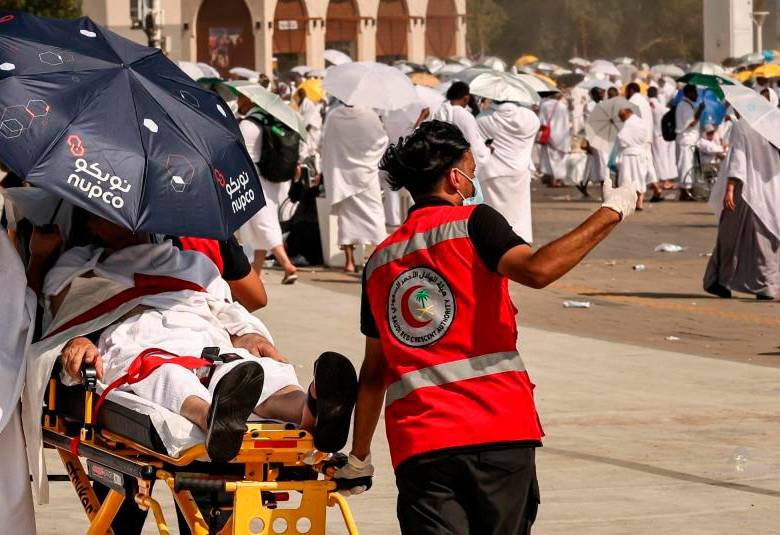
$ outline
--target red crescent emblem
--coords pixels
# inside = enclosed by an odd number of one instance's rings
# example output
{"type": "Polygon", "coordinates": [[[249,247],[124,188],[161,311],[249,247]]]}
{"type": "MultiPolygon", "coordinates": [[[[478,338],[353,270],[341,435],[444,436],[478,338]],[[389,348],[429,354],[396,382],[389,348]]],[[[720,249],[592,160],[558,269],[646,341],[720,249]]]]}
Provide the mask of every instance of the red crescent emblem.
{"type": "Polygon", "coordinates": [[[420,285],[414,285],[405,291],[401,300],[401,309],[404,320],[411,328],[421,328],[426,326],[431,323],[432,319],[430,319],[424,322],[417,320],[412,313],[409,307],[409,301],[412,293],[423,287],[420,285]]]}

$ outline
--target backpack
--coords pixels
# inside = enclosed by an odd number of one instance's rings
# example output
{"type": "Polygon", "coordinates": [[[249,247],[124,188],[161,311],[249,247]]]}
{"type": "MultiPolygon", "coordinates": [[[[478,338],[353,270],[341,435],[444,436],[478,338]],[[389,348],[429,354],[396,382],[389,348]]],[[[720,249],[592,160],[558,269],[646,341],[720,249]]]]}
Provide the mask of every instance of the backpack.
{"type": "Polygon", "coordinates": [[[295,177],[300,155],[300,135],[274,118],[264,114],[252,113],[244,119],[250,120],[260,127],[262,134],[262,142],[260,162],[255,162],[258,166],[261,176],[270,182],[279,183],[290,181],[295,177]]]}
{"type": "Polygon", "coordinates": [[[663,116],[661,120],[661,130],[663,139],[670,142],[676,140],[676,110],[677,104],[671,106],[669,110],[663,116]]]}

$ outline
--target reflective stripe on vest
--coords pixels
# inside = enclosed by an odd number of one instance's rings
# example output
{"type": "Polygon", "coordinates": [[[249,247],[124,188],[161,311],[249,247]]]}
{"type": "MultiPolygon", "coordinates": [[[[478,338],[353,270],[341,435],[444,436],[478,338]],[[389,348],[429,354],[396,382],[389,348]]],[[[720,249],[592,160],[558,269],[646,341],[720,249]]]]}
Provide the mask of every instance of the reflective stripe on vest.
{"type": "Polygon", "coordinates": [[[401,258],[413,252],[429,248],[446,240],[468,237],[468,219],[447,222],[423,232],[412,235],[409,239],[391,244],[377,251],[372,256],[365,269],[367,281],[375,270],[393,261],[401,258]]]}
{"type": "Polygon", "coordinates": [[[511,371],[526,371],[521,356],[515,351],[488,354],[436,365],[406,373],[397,381],[391,384],[387,390],[385,404],[387,406],[421,388],[433,386],[438,386],[464,380],[483,377],[494,374],[511,371]]]}

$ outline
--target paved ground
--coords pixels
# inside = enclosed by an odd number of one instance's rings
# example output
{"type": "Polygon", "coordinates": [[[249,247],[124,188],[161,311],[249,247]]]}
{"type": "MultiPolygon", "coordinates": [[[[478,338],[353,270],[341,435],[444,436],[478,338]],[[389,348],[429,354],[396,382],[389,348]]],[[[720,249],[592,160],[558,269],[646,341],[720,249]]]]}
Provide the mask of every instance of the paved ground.
{"type": "MultiPolygon", "coordinates": [[[[728,301],[709,299],[700,289],[700,279],[715,230],[705,205],[669,203],[654,206],[627,223],[584,264],[551,288],[540,292],[512,288],[520,313],[522,353],[536,385],[539,406],[547,437],[537,459],[543,501],[535,534],[626,534],[684,533],[688,534],[775,533],[780,522],[780,420],[776,409],[780,386],[778,325],[780,321],[780,303],[759,303],[747,298],[728,301]],[[677,255],[653,253],[653,247],[664,240],[689,247],[677,255]],[[563,309],[563,299],[591,300],[595,305],[587,310],[563,309]],[[641,262],[649,268],[635,273],[630,267],[641,262]]],[[[281,349],[298,363],[301,380],[309,380],[314,357],[325,348],[345,352],[359,365],[363,342],[357,330],[359,297],[358,279],[331,272],[308,273],[296,287],[279,287],[276,273],[267,273],[271,304],[260,316],[271,326],[281,349]]],[[[398,533],[394,518],[395,492],[384,435],[380,431],[373,444],[378,473],[373,491],[350,500],[363,534],[386,535],[398,533]]],[[[591,204],[553,200],[548,197],[575,193],[539,192],[534,216],[539,244],[569,228],[594,208],[591,204]]],[[[75,495],[64,483],[54,483],[52,504],[39,509],[39,533],[83,534],[84,522],[75,495]]],[[[329,533],[344,533],[335,514],[330,514],[329,533]]]]}

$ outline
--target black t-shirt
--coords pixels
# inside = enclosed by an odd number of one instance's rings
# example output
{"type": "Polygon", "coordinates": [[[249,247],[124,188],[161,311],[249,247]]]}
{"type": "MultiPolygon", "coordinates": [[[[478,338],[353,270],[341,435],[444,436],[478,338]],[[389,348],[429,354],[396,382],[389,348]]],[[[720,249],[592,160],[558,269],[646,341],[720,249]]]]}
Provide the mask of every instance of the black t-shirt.
{"type": "MultiPolygon", "coordinates": [[[[514,232],[506,219],[492,207],[483,204],[474,209],[468,221],[468,231],[469,237],[476,250],[479,257],[491,272],[497,272],[498,264],[502,256],[508,251],[516,246],[526,244],[524,240],[514,232]]],[[[365,270],[363,276],[361,311],[361,332],[367,337],[379,338],[379,332],[371,310],[366,289],[365,270]]],[[[410,209],[410,213],[421,208],[436,206],[441,206],[444,210],[448,206],[453,206],[448,201],[436,197],[424,199],[417,203],[410,209]]]]}
{"type": "MultiPolygon", "coordinates": [[[[226,282],[231,282],[243,279],[251,272],[252,266],[241,246],[235,237],[231,236],[227,241],[219,241],[219,252],[222,262],[222,277],[226,282]]],[[[179,238],[172,236],[166,236],[166,239],[170,239],[177,248],[182,249],[182,243],[179,238]]]]}

